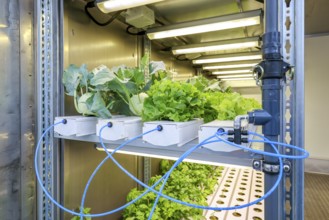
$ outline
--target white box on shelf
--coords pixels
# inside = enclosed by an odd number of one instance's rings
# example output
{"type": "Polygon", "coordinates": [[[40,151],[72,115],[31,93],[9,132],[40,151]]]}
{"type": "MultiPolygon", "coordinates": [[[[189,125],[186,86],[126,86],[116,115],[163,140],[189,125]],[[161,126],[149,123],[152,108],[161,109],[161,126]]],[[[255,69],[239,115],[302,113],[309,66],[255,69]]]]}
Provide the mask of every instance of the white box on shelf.
{"type": "Polygon", "coordinates": [[[117,117],[109,119],[99,119],[97,124],[96,127],[97,132],[97,136],[99,136],[100,130],[103,126],[107,125],[110,121],[112,123],[112,127],[105,127],[102,131],[102,138],[106,140],[114,141],[122,139],[129,139],[141,134],[142,132],[142,122],[140,117],[132,116],[128,116],[130,117],[117,117]]]}
{"type": "Polygon", "coordinates": [[[81,136],[95,134],[96,132],[96,128],[97,118],[95,117],[75,116],[61,116],[59,117],[55,117],[54,123],[55,123],[59,122],[66,118],[66,124],[58,124],[58,125],[54,127],[54,131],[59,134],[63,136],[73,136],[71,135],[81,136]]]}
{"type": "MultiPolygon", "coordinates": [[[[221,128],[226,132],[229,130],[233,130],[233,121],[224,121],[216,120],[211,122],[201,125],[199,131],[199,143],[200,143],[206,139],[213,135],[221,128]]],[[[216,142],[204,145],[202,145],[206,148],[210,149],[214,151],[229,152],[234,151],[240,149],[238,148],[233,146],[225,143],[223,142],[216,142]]],[[[252,131],[254,132],[256,127],[253,125],[249,125],[246,123],[242,123],[243,130],[244,129],[248,129],[248,131],[252,131]]],[[[244,142],[242,145],[249,147],[250,143],[245,144],[244,142]]],[[[222,138],[227,139],[228,135],[223,135],[222,138]]],[[[248,139],[250,139],[254,136],[253,135],[249,135],[248,139]]]]}
{"type": "Polygon", "coordinates": [[[161,146],[167,146],[174,145],[181,146],[194,139],[198,137],[198,130],[200,125],[204,123],[202,119],[196,119],[186,122],[159,121],[145,122],[143,128],[143,132],[146,132],[155,128],[159,125],[161,125],[163,129],[160,131],[153,132],[149,134],[142,136],[144,141],[154,145],[161,146]]]}

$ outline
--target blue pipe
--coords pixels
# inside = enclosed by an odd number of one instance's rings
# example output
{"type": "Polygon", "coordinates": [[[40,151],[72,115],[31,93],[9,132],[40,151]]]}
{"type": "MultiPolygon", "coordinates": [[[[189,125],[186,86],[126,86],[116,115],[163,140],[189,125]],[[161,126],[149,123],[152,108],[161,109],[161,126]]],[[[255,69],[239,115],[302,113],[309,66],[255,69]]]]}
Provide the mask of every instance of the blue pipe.
{"type": "MultiPolygon", "coordinates": [[[[150,187],[140,181],[130,173],[121,166],[112,156],[113,152],[106,157],[98,166],[95,170],[91,178],[92,179],[96,173],[105,162],[110,159],[121,169],[129,176],[137,182],[149,190],[144,192],[141,196],[122,206],[114,210],[105,213],[95,214],[83,214],[74,212],[66,208],[61,205],[55,200],[52,197],[44,187],[41,180],[38,170],[37,157],[37,152],[39,151],[42,140],[46,133],[53,127],[64,122],[58,122],[45,130],[40,139],[36,148],[35,165],[37,179],[42,189],[45,193],[48,198],[57,206],[63,210],[73,215],[83,216],[88,217],[98,217],[110,214],[123,209],[136,201],[150,191],[154,192],[159,196],[161,196],[175,202],[192,207],[210,210],[230,210],[247,207],[249,205],[255,204],[265,198],[260,198],[249,204],[244,205],[239,207],[215,207],[201,206],[184,202],[170,197],[159,192],[153,189],[155,186],[160,183],[161,180],[169,178],[170,174],[177,165],[181,162],[191,153],[199,147],[206,144],[210,143],[215,141],[210,141],[214,136],[210,137],[203,142],[187,151],[178,159],[170,170],[159,180],[152,186],[150,187]]],[[[286,157],[286,155],[282,155],[276,150],[277,156],[282,163],[282,158],[286,157]]],[[[117,148],[115,151],[121,148],[126,144],[134,140],[128,140],[117,148]]],[[[282,146],[290,147],[294,149],[301,150],[294,146],[286,144],[282,144],[282,146]]],[[[248,150],[252,152],[256,151],[245,147],[237,145],[237,147],[248,150]]],[[[101,144],[106,151],[108,153],[106,148],[101,138],[101,144]]],[[[227,142],[229,144],[236,145],[223,139],[221,141],[227,142]]],[[[270,190],[263,196],[270,195],[270,190]]],[[[265,142],[270,142],[268,139],[264,138],[265,142]]],[[[253,134],[257,136],[262,137],[262,136],[255,133],[253,134]]],[[[304,155],[305,158],[309,154],[305,151],[307,154],[304,155]]],[[[280,180],[278,177],[277,184],[280,180]]],[[[271,189],[275,189],[274,185],[271,189]]],[[[152,130],[147,133],[153,132],[152,130]]],[[[216,137],[219,137],[218,133],[216,137]]],[[[282,170],[279,171],[282,172],[282,170]]]]}

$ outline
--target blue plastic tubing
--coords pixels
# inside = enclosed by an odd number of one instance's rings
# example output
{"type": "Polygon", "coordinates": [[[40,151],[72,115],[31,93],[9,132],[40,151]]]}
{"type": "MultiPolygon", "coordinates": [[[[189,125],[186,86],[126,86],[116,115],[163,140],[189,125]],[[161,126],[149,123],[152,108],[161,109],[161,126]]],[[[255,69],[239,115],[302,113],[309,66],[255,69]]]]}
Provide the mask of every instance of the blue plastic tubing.
{"type": "Polygon", "coordinates": [[[167,173],[153,185],[151,186],[146,185],[130,173],[115,160],[112,155],[126,145],[131,142],[145,135],[159,130],[158,127],[133,138],[125,142],[115,149],[110,154],[103,143],[101,132],[107,125],[103,126],[100,131],[100,142],[105,151],[108,155],[96,168],[90,177],[86,185],[81,202],[81,212],[79,213],[73,211],[63,206],[56,201],[45,188],[42,183],[39,172],[37,156],[43,139],[47,132],[48,132],[55,126],[65,122],[61,121],[52,125],[44,131],[37,144],[35,158],[35,169],[37,180],[41,188],[49,199],[51,201],[59,208],[73,215],[80,216],[81,220],[84,217],[99,217],[109,215],[124,209],[135,202],[147,193],[151,191],[158,195],[148,219],[151,219],[158,200],[160,196],[170,200],[190,207],[211,210],[234,210],[244,208],[257,203],[265,199],[274,191],[281,181],[283,174],[283,172],[281,168],[277,180],[271,189],[262,197],[252,202],[240,206],[228,207],[215,207],[203,206],[187,203],[168,196],[161,193],[165,185],[165,184],[173,170],[189,155],[198,148],[203,145],[215,142],[222,141],[235,147],[259,154],[276,157],[279,159],[280,167],[283,167],[282,158],[295,159],[303,159],[308,157],[309,153],[301,148],[288,144],[270,141],[261,135],[253,132],[248,133],[264,139],[262,140],[248,140],[251,142],[262,142],[271,144],[276,153],[263,152],[263,151],[251,149],[247,147],[229,142],[221,137],[224,133],[216,134],[208,138],[201,143],[188,150],[178,159],[167,173]],[[92,180],[98,171],[109,158],[127,175],[139,184],[148,189],[145,192],[135,199],[118,208],[106,212],[94,214],[83,214],[82,212],[87,191],[92,180]],[[286,147],[299,151],[302,155],[281,155],[274,145],[286,147]],[[163,182],[160,190],[156,191],[154,187],[159,184],[163,179],[163,182]],[[210,140],[215,139],[217,140],[210,140]]]}

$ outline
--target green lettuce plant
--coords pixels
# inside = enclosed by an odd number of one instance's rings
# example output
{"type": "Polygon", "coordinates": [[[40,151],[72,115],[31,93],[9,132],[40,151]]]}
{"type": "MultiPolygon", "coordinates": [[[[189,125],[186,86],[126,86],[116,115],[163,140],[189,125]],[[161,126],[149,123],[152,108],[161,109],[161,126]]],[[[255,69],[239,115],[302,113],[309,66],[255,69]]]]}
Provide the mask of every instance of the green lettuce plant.
{"type": "MultiPolygon", "coordinates": [[[[221,176],[222,167],[211,166],[192,163],[181,163],[172,173],[163,191],[164,194],[186,202],[207,206],[206,197],[212,193],[219,177],[221,176]]],[[[161,197],[153,215],[152,219],[165,220],[176,220],[189,219],[198,220],[205,219],[203,216],[203,210],[189,207],[173,202],[161,197]]],[[[125,220],[143,220],[147,219],[157,195],[151,192],[144,196],[135,203],[127,207],[124,211],[123,216],[125,220]]],[[[165,174],[170,168],[173,165],[174,161],[162,160],[160,163],[160,170],[161,174],[165,174]]],[[[146,191],[133,188],[126,197],[128,202],[134,199],[146,191]]],[[[149,184],[151,186],[162,177],[158,175],[151,178],[149,184]]],[[[160,184],[154,188],[159,191],[160,184]]]]}
{"type": "Polygon", "coordinates": [[[232,120],[238,115],[242,115],[254,109],[258,109],[262,106],[254,99],[250,98],[245,98],[238,93],[234,92],[225,93],[221,92],[207,92],[209,93],[205,93],[205,95],[213,108],[215,109],[217,113],[217,117],[216,118],[220,120],[232,120]]]}
{"type": "MultiPolygon", "coordinates": [[[[210,111],[211,107],[206,98],[197,88],[192,85],[188,83],[182,82],[175,82],[168,80],[162,80],[154,83],[151,87],[147,93],[149,97],[145,98],[142,116],[143,121],[164,120],[168,120],[178,122],[183,122],[191,120],[195,118],[203,118],[206,113],[216,112],[214,110],[210,111]]],[[[213,120],[216,116],[216,114],[207,114],[207,121],[213,120]]]]}

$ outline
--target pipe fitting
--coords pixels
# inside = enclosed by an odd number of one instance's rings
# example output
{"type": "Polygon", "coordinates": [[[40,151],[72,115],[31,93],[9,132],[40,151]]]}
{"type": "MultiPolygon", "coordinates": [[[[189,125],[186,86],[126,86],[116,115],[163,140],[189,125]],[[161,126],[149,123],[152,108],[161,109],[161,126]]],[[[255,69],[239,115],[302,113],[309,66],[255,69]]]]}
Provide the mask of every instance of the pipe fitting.
{"type": "Polygon", "coordinates": [[[242,120],[247,120],[249,119],[249,115],[239,115],[235,117],[234,124],[234,129],[241,129],[241,124],[242,120]]]}
{"type": "Polygon", "coordinates": [[[251,112],[248,112],[248,122],[255,125],[263,125],[270,121],[272,118],[272,117],[267,111],[259,109],[260,110],[255,110],[251,112]]]}

